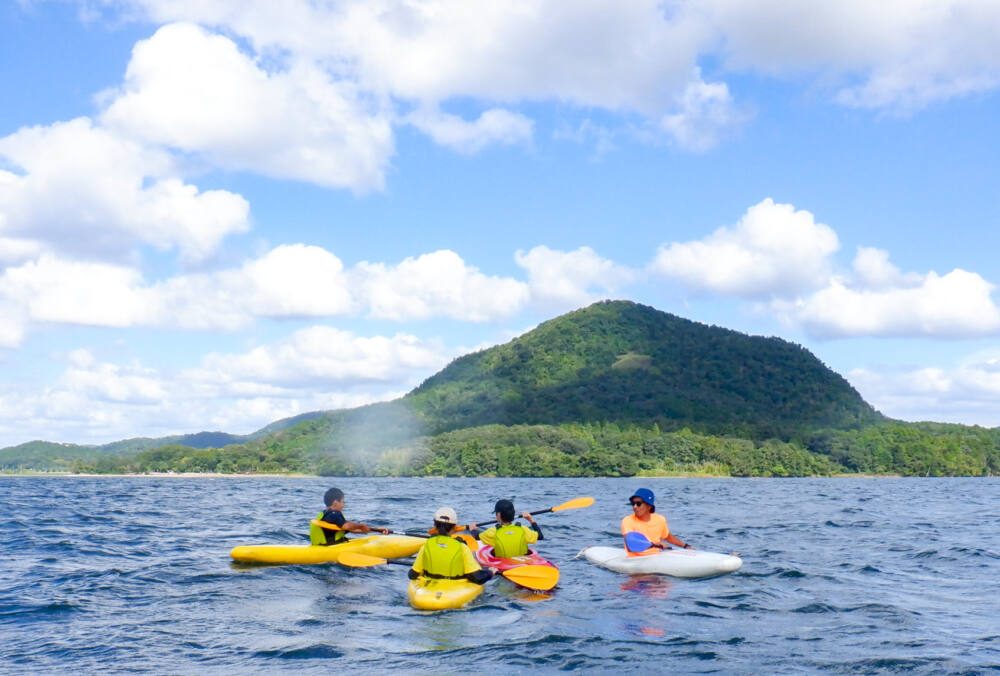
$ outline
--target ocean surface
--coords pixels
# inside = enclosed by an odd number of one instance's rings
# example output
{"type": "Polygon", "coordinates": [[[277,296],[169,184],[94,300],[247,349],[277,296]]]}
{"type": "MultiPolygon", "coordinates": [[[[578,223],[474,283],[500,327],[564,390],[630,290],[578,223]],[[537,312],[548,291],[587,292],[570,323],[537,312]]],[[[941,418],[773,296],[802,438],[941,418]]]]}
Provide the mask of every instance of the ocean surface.
{"type": "Polygon", "coordinates": [[[455,673],[581,672],[750,674],[877,673],[980,674],[1000,672],[1000,479],[321,479],[315,478],[1,477],[3,519],[0,531],[0,673],[307,674],[401,672],[455,673]],[[406,568],[390,565],[355,570],[339,566],[246,566],[232,563],[228,551],[241,543],[305,543],[309,520],[321,509],[323,491],[334,484],[347,491],[345,516],[402,530],[427,527],[436,506],[456,507],[462,522],[488,520],[496,498],[513,498],[519,511],[545,509],[584,495],[597,498],[593,507],[538,516],[545,536],[539,551],[561,566],[561,584],[549,594],[531,594],[497,578],[468,609],[431,613],[412,610],[406,602],[406,568]],[[595,567],[576,555],[585,545],[621,543],[617,524],[628,511],[627,498],[640,485],[651,488],[674,533],[701,550],[742,553],[745,565],[736,573],[702,581],[619,574],[595,567]]]}

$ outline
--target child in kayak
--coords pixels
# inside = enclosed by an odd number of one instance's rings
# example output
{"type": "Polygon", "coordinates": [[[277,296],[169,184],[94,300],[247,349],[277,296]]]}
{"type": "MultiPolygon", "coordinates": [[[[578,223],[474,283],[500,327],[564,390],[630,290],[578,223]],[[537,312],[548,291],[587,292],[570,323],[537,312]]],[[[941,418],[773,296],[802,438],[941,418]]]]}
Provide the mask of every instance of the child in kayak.
{"type": "Polygon", "coordinates": [[[374,530],[386,535],[390,532],[388,528],[373,528],[366,524],[358,522],[347,521],[342,513],[346,497],[340,488],[331,488],[324,494],[324,502],[326,509],[317,516],[315,519],[337,525],[341,530],[331,530],[310,524],[310,540],[313,545],[332,545],[346,541],[346,533],[368,533],[374,530]]]}
{"type": "Polygon", "coordinates": [[[628,557],[644,556],[657,554],[666,547],[668,543],[687,549],[691,547],[681,541],[670,532],[666,519],[662,516],[655,513],[655,496],[651,490],[644,488],[640,488],[629,498],[634,513],[623,518],[621,524],[621,531],[624,536],[631,532],[638,532],[645,536],[654,545],[643,552],[628,552],[628,557]]]}
{"type": "Polygon", "coordinates": [[[436,511],[433,518],[436,535],[429,538],[416,554],[414,562],[408,573],[410,580],[422,577],[455,579],[464,578],[481,585],[491,579],[497,571],[493,568],[483,569],[468,546],[462,541],[451,536],[458,523],[457,514],[453,508],[443,507],[436,511]]]}
{"type": "Polygon", "coordinates": [[[480,540],[493,548],[493,556],[500,558],[510,558],[527,555],[529,550],[529,545],[543,539],[544,536],[531,514],[526,511],[520,515],[530,523],[530,529],[513,522],[515,515],[515,509],[511,500],[501,499],[495,503],[494,510],[498,524],[479,534],[480,540]]]}

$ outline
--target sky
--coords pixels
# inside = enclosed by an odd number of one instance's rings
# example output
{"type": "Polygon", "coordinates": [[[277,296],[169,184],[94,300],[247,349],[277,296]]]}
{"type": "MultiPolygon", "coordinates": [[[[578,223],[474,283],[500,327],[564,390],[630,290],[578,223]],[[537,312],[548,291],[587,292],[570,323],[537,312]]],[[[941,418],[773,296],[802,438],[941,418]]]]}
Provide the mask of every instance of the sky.
{"type": "Polygon", "coordinates": [[[85,444],[213,430],[242,434],[302,412],[343,408],[399,397],[464,353],[509,341],[546,320],[602,299],[628,299],[696,321],[798,343],[844,377],[877,409],[892,418],[1000,426],[1000,124],[1000,4],[991,0],[902,0],[789,3],[784,0],[508,0],[7,0],[0,13],[0,448],[37,439],[85,444]]]}

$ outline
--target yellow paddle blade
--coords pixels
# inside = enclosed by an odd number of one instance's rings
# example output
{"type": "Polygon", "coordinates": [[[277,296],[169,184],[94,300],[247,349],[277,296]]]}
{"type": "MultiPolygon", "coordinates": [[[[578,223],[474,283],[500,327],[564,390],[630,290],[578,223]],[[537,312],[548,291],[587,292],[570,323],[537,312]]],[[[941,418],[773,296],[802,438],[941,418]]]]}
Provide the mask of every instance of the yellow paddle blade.
{"type": "Polygon", "coordinates": [[[350,567],[366,567],[379,565],[388,563],[387,559],[353,552],[344,552],[338,557],[337,562],[350,567]]]}
{"type": "Polygon", "coordinates": [[[321,528],[332,530],[344,530],[335,524],[329,522],[313,519],[310,523],[321,528]]]}
{"type": "Polygon", "coordinates": [[[548,591],[557,585],[559,577],[559,569],[550,566],[536,565],[526,565],[503,571],[503,576],[519,585],[532,589],[548,591]]]}
{"type": "Polygon", "coordinates": [[[475,552],[478,548],[479,544],[477,540],[469,534],[465,533],[456,533],[453,537],[460,540],[466,544],[469,548],[475,552]]]}
{"type": "Polygon", "coordinates": [[[581,497],[566,502],[550,509],[554,512],[569,509],[583,508],[591,506],[594,502],[594,497],[581,497]]]}

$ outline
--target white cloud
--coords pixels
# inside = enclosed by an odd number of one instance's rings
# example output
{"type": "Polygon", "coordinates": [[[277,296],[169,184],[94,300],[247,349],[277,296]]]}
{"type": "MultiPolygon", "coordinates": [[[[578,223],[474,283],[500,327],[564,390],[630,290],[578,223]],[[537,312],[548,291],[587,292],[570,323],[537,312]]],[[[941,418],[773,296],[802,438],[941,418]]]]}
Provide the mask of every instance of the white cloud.
{"type": "Polygon", "coordinates": [[[441,250],[414,258],[407,258],[394,268],[381,263],[362,262],[351,272],[359,295],[369,307],[369,315],[377,318],[401,320],[425,319],[440,316],[466,321],[488,321],[512,315],[526,303],[529,295],[528,285],[516,280],[485,275],[476,268],[469,266],[455,253],[449,250],[441,250]]]}
{"type": "Polygon", "coordinates": [[[102,121],[110,127],[125,130],[150,142],[186,151],[201,153],[215,165],[233,169],[245,169],[273,177],[303,180],[330,187],[346,187],[361,192],[382,187],[386,165],[393,150],[392,130],[386,112],[348,80],[336,80],[309,61],[295,60],[283,71],[269,72],[241,52],[233,41],[190,24],[169,24],[135,46],[123,85],[103,114],[102,121]]]}
{"type": "Polygon", "coordinates": [[[401,333],[391,337],[377,336],[368,338],[331,327],[318,326],[295,332],[292,336],[275,344],[257,347],[246,353],[237,355],[211,354],[205,357],[202,367],[194,372],[194,379],[204,380],[209,373],[208,380],[219,384],[225,383],[225,388],[231,391],[234,384],[253,382],[286,387],[322,386],[354,389],[374,383],[391,385],[397,388],[413,384],[414,373],[428,374],[443,367],[452,356],[443,354],[439,346],[422,341],[411,335],[401,333]]]}
{"type": "Polygon", "coordinates": [[[635,272],[601,257],[589,247],[583,247],[567,252],[549,249],[545,246],[537,246],[526,252],[518,250],[515,255],[516,263],[528,272],[532,298],[537,302],[564,307],[578,307],[613,294],[620,288],[636,279],[635,272]]]}
{"type": "Polygon", "coordinates": [[[444,113],[435,108],[424,107],[413,112],[404,119],[428,135],[438,144],[465,154],[474,154],[489,144],[500,143],[509,145],[530,142],[532,136],[533,122],[525,116],[502,109],[491,109],[483,112],[475,122],[468,122],[457,116],[444,113]]]}
{"type": "Polygon", "coordinates": [[[812,335],[824,338],[862,336],[919,336],[943,338],[960,338],[990,335],[1000,331],[1000,308],[991,296],[994,286],[977,274],[957,269],[943,276],[930,272],[916,285],[876,289],[852,288],[839,279],[832,280],[829,286],[808,297],[791,303],[783,302],[774,304],[775,312],[786,319],[800,324],[812,335]]]}
{"type": "Polygon", "coordinates": [[[842,82],[835,99],[848,106],[912,110],[933,102],[995,88],[1000,80],[1000,53],[995,48],[995,36],[1000,30],[1000,4],[979,0],[945,0],[938,2],[848,0],[834,3],[798,3],[779,0],[711,0],[699,4],[724,39],[724,52],[729,67],[736,69],[752,68],[770,74],[813,72],[842,82]]]}
{"type": "Polygon", "coordinates": [[[184,183],[176,177],[170,157],[94,125],[85,117],[47,127],[24,128],[0,140],[0,156],[24,172],[18,175],[5,171],[0,179],[0,232],[9,244],[17,241],[16,258],[31,250],[48,250],[99,258],[127,256],[137,245],[146,244],[165,250],[177,248],[186,259],[200,259],[212,254],[226,235],[247,230],[249,206],[243,198],[230,192],[216,190],[199,192],[195,186],[184,183]]]}
{"type": "Polygon", "coordinates": [[[995,405],[1000,395],[1000,351],[994,349],[969,356],[956,366],[947,368],[929,367],[907,370],[903,368],[857,368],[848,373],[848,379],[864,398],[885,414],[895,418],[913,421],[927,420],[1000,427],[1000,413],[995,405]]]}
{"type": "Polygon", "coordinates": [[[788,297],[825,284],[829,280],[831,267],[830,257],[839,247],[838,235],[826,225],[815,222],[813,214],[786,204],[776,204],[769,198],[749,209],[734,228],[721,227],[703,240],[660,246],[651,268],[660,275],[678,279],[693,289],[746,298],[788,297]]]}
{"type": "Polygon", "coordinates": [[[663,117],[660,122],[661,127],[669,134],[680,147],[694,151],[705,151],[717,145],[721,136],[743,123],[748,117],[747,113],[736,108],[726,83],[707,83],[697,80],[689,84],[679,98],[677,111],[663,117]]]}

